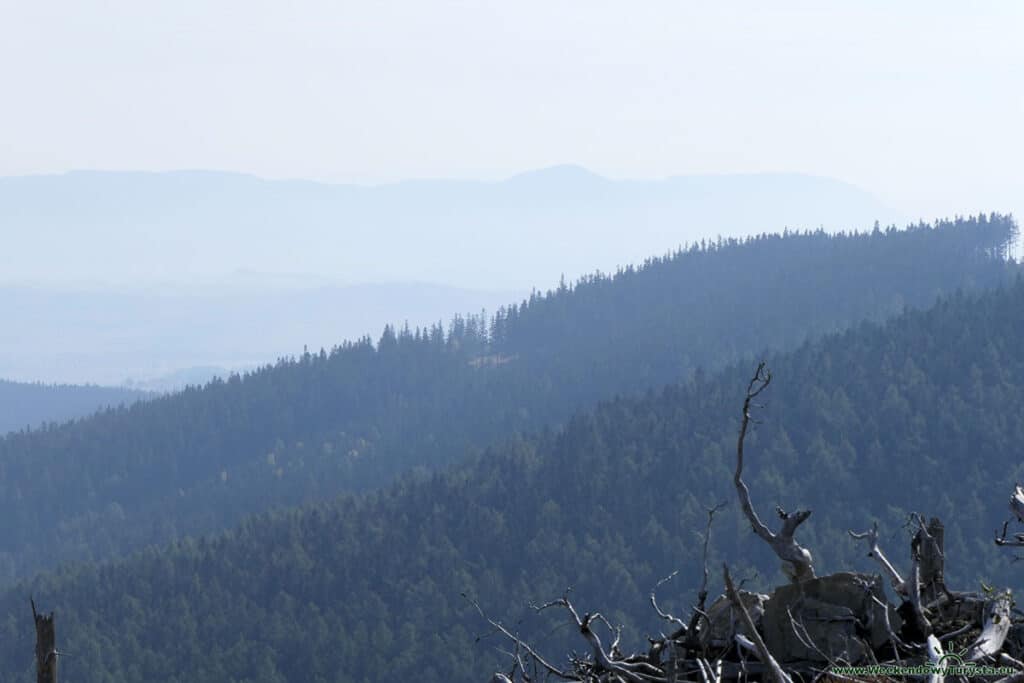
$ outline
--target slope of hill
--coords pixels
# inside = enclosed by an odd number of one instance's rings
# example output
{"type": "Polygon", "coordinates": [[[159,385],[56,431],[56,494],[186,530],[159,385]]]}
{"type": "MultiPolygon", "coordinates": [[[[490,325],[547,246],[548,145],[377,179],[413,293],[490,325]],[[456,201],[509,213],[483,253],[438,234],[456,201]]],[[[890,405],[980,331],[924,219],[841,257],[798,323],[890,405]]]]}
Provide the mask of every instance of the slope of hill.
{"type": "MultiPolygon", "coordinates": [[[[0,600],[0,660],[25,681],[32,635],[24,616],[30,591],[58,610],[69,672],[83,683],[132,680],[161,681],[481,681],[496,667],[495,642],[472,637],[489,630],[459,596],[465,590],[556,659],[578,635],[526,615],[525,602],[559,596],[570,584],[580,609],[599,609],[636,641],[664,627],[647,605],[647,593],[660,577],[680,568],[680,577],[659,591],[667,610],[682,613],[700,570],[699,543],[707,506],[723,499],[732,502],[715,524],[711,563],[732,562],[738,576],[762,571],[761,585],[781,581],[777,563],[738,512],[732,482],[739,408],[752,367],[747,363],[634,399],[618,399],[571,420],[563,430],[499,445],[468,465],[362,497],[346,496],[328,505],[263,515],[224,535],[149,551],[115,564],[64,569],[7,592],[0,600]]],[[[926,312],[910,312],[884,325],[864,325],[768,360],[776,375],[747,446],[746,477],[763,515],[775,504],[815,510],[798,535],[822,573],[842,568],[876,569],[845,533],[880,520],[885,550],[899,567],[908,567],[907,512],[935,513],[946,521],[946,577],[954,588],[977,588],[977,579],[1020,586],[1019,571],[1009,554],[993,546],[990,535],[1005,515],[1005,495],[1024,474],[1018,451],[1024,437],[1024,279],[982,296],[957,294],[926,312]]]]}
{"type": "Polygon", "coordinates": [[[209,172],[136,173],[92,172],[0,179],[0,224],[9,227],[9,245],[0,255],[0,271],[6,281],[37,280],[40,272],[67,281],[184,281],[221,275],[241,267],[270,272],[289,271],[300,262],[309,274],[360,282],[424,281],[470,288],[525,289],[563,273],[573,278],[598,268],[606,270],[667,251],[705,235],[745,236],[773,228],[840,230],[905,220],[862,189],[831,179],[797,175],[697,176],[654,181],[613,181],[576,167],[564,166],[531,172],[499,182],[415,181],[372,187],[293,181],[269,181],[237,174],[209,172]]]}
{"type": "Polygon", "coordinates": [[[574,411],[617,393],[647,389],[685,378],[697,368],[712,369],[765,348],[790,348],[813,335],[896,314],[906,306],[923,306],[960,287],[990,287],[1005,281],[1017,267],[1001,259],[1017,226],[1003,216],[853,236],[804,235],[774,236],[694,248],[609,277],[594,277],[499,312],[489,330],[485,320],[456,318],[447,334],[438,326],[424,332],[386,330],[376,347],[367,340],[324,351],[72,425],[0,439],[0,513],[7,522],[0,537],[0,576],[7,579],[68,560],[102,558],[188,534],[224,528],[249,513],[326,498],[387,483],[404,470],[449,464],[497,438],[558,423],[574,411]]]}
{"type": "MultiPolygon", "coordinates": [[[[306,281],[262,283],[263,274],[184,286],[162,286],[149,288],[0,286],[0,368],[0,376],[20,381],[120,384],[129,379],[141,386],[163,391],[175,383],[177,372],[189,379],[190,369],[252,368],[307,346],[314,348],[376,332],[387,322],[408,320],[412,325],[428,325],[448,317],[455,311],[493,310],[528,291],[476,291],[413,282],[340,286],[306,281]]],[[[203,384],[216,373],[202,375],[203,384]]]]}
{"type": "Polygon", "coordinates": [[[45,423],[61,422],[90,415],[102,409],[130,404],[147,397],[149,393],[130,389],[87,385],[51,385],[36,383],[23,383],[0,380],[0,435],[11,431],[38,427],[45,423]]]}

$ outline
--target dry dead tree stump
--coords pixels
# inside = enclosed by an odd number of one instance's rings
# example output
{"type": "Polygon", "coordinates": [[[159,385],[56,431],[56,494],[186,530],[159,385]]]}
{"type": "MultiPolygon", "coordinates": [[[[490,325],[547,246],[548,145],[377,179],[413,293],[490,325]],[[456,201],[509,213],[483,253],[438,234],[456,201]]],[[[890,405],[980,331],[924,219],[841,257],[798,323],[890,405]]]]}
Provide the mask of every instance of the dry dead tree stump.
{"type": "Polygon", "coordinates": [[[53,612],[46,614],[38,614],[34,600],[30,599],[34,619],[36,634],[35,654],[37,674],[37,683],[57,683],[57,671],[58,651],[56,647],[55,628],[55,616],[53,612]]]}

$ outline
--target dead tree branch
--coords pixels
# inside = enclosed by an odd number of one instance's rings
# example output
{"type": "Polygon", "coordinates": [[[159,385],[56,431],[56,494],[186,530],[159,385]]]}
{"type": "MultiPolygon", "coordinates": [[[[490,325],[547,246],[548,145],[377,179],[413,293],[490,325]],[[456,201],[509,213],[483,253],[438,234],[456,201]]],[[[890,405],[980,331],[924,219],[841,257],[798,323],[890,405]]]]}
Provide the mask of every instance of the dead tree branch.
{"type": "Polygon", "coordinates": [[[1007,538],[1008,527],[1010,522],[1008,519],[1003,525],[1001,533],[997,533],[994,541],[997,546],[1016,547],[1024,547],[1024,533],[1016,533],[1013,538],[1007,538]]]}
{"type": "MultiPolygon", "coordinates": [[[[515,645],[510,671],[495,673],[491,683],[529,683],[544,675],[582,683],[733,683],[754,679],[776,683],[831,680],[856,681],[836,670],[837,666],[913,664],[929,662],[936,667],[928,683],[942,683],[942,667],[961,658],[976,663],[997,664],[1015,673],[1000,683],[1024,683],[1024,664],[1016,659],[1024,646],[1009,591],[957,592],[948,590],[945,581],[944,527],[939,519],[911,514],[907,523],[912,533],[910,571],[902,575],[881,550],[877,522],[864,532],[848,531],[850,537],[863,543],[903,602],[896,611],[885,598],[877,577],[847,572],[816,578],[810,552],[796,543],[795,532],[811,511],[780,512],[781,529],[775,533],[758,517],[743,477],[744,441],[751,422],[752,402],[768,387],[772,377],[761,362],[747,387],[738,439],[734,483],[743,512],[754,532],[774,550],[794,584],[777,587],[771,597],[740,592],[727,566],[723,566],[725,594],[706,609],[709,579],[708,559],[713,521],[722,504],[709,508],[703,539],[703,570],[692,615],[684,619],[663,610],[657,600],[657,590],[680,573],[674,572],[651,588],[650,603],[660,620],[671,623],[672,634],[651,638],[648,652],[626,655],[620,649],[621,630],[599,613],[579,613],[567,595],[533,608],[538,613],[555,607],[565,611],[571,619],[558,623],[575,627],[588,645],[584,654],[571,653],[565,669],[554,666],[511,630],[486,616],[478,603],[463,595],[492,627],[515,645]],[[605,647],[598,622],[609,630],[611,643],[605,647]],[[523,659],[533,666],[528,676],[523,659]],[[894,614],[902,618],[898,624],[889,617],[894,614]]],[[[1024,524],[1024,487],[1017,484],[1009,506],[1017,522],[1024,524]]],[[[1024,546],[1024,532],[1007,539],[1010,518],[996,544],[1024,546]]],[[[881,679],[894,683],[902,677],[881,679]]]]}
{"type": "MultiPolygon", "coordinates": [[[[933,634],[928,634],[926,642],[926,651],[928,659],[931,665],[935,667],[940,667],[945,654],[938,638],[933,634]]],[[[937,673],[930,675],[928,679],[929,683],[943,683],[944,679],[943,675],[937,673]]]]}
{"type": "Polygon", "coordinates": [[[971,645],[966,658],[973,661],[993,657],[998,654],[1002,648],[1009,632],[1011,625],[1012,598],[1010,591],[1002,591],[986,603],[984,611],[984,620],[981,633],[971,645]]]}
{"type": "Polygon", "coordinates": [[[703,537],[702,568],[702,581],[698,592],[697,601],[692,614],[688,630],[692,637],[696,638],[699,624],[701,619],[707,620],[706,603],[708,592],[709,569],[708,561],[710,537],[715,514],[724,508],[728,504],[724,501],[707,509],[708,517],[707,523],[703,537]]]}
{"type": "Polygon", "coordinates": [[[875,521],[870,530],[863,532],[855,532],[851,530],[848,532],[853,539],[866,541],[869,549],[868,556],[874,558],[881,567],[897,594],[905,595],[907,589],[904,581],[898,572],[888,559],[878,544],[878,525],[875,521]]]}
{"type": "Polygon", "coordinates": [[[1011,497],[1009,505],[1011,510],[1019,523],[1024,523],[1024,488],[1018,483],[1016,483],[1014,492],[1011,497]]]}
{"type": "MultiPolygon", "coordinates": [[[[929,642],[933,635],[933,628],[925,613],[921,598],[920,563],[919,551],[916,543],[912,548],[912,565],[908,590],[908,601],[911,607],[911,612],[914,618],[915,626],[921,639],[929,642]]],[[[937,637],[934,642],[938,644],[937,637]]]]}
{"type": "Polygon", "coordinates": [[[36,609],[34,599],[30,597],[30,602],[34,620],[36,635],[35,653],[37,677],[37,683],[57,683],[57,669],[58,657],[64,654],[57,650],[56,646],[54,613],[44,614],[39,614],[36,609]]]}
{"type": "MultiPolygon", "coordinates": [[[[1018,523],[1024,523],[1024,488],[1018,482],[1010,498],[1009,505],[1011,512],[1018,523]]],[[[1007,539],[1007,532],[1009,524],[1011,520],[1007,520],[1003,525],[1001,534],[997,534],[994,540],[997,546],[1024,547],[1024,533],[1016,533],[1012,539],[1007,539]]]]}
{"type": "Polygon", "coordinates": [[[469,597],[466,593],[461,593],[462,597],[467,600],[486,621],[497,631],[501,633],[529,655],[532,659],[549,673],[565,680],[582,680],[578,677],[570,672],[564,671],[550,664],[527,643],[521,640],[518,636],[514,635],[505,627],[500,623],[488,617],[481,607],[478,602],[469,597]]]}
{"type": "Polygon", "coordinates": [[[590,626],[595,621],[602,621],[611,628],[606,619],[599,613],[585,613],[581,619],[575,608],[569,600],[567,594],[562,597],[539,606],[535,609],[540,612],[552,607],[561,606],[568,612],[583,637],[590,646],[595,664],[601,669],[615,674],[632,683],[646,683],[650,681],[663,681],[663,673],[660,669],[646,662],[633,662],[616,660],[604,649],[599,636],[590,626]]]}
{"type": "Polygon", "coordinates": [[[734,585],[727,565],[723,565],[724,579],[727,595],[734,608],[738,611],[762,662],[766,665],[775,683],[793,683],[791,678],[781,667],[771,654],[758,631],[754,622],[742,601],[734,585]]]}
{"type": "Polygon", "coordinates": [[[768,387],[771,381],[771,373],[766,370],[765,363],[761,361],[748,385],[743,405],[742,416],[737,445],[737,462],[734,477],[734,483],[741,506],[755,533],[770,546],[782,562],[783,571],[796,583],[815,577],[811,553],[796,542],[794,535],[797,529],[811,514],[811,510],[798,510],[792,513],[787,513],[780,507],[775,508],[782,522],[782,528],[778,533],[772,532],[759,517],[753,507],[749,490],[742,478],[744,459],[744,442],[751,418],[751,402],[768,387]]]}
{"type": "Polygon", "coordinates": [[[657,589],[663,584],[671,580],[678,574],[678,570],[668,576],[658,581],[654,588],[652,588],[650,595],[650,602],[657,615],[664,620],[677,625],[680,628],[669,638],[678,637],[686,633],[687,629],[687,625],[681,619],[663,611],[657,604],[656,595],[657,589]]]}

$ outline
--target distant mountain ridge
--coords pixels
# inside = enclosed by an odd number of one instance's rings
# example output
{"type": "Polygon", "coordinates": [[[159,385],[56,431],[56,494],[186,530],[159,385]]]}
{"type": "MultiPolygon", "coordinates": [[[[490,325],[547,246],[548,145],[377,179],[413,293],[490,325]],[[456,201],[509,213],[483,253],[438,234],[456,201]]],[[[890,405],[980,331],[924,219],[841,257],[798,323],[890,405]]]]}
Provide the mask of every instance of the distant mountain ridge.
{"type": "Polygon", "coordinates": [[[151,396],[148,392],[130,388],[106,387],[91,385],[63,385],[13,382],[0,379],[0,435],[12,431],[30,428],[38,428],[46,423],[62,423],[69,420],[89,416],[100,410],[127,405],[151,396]]]}
{"type": "Polygon", "coordinates": [[[516,291],[476,291],[419,283],[397,283],[339,286],[264,273],[238,273],[220,282],[193,282],[187,286],[138,288],[0,286],[0,376],[18,380],[119,385],[130,379],[135,385],[160,390],[181,387],[177,379],[207,380],[215,374],[189,375],[191,368],[224,368],[235,371],[260,365],[300,352],[304,345],[317,349],[379,332],[385,323],[409,321],[413,325],[428,325],[451,316],[456,310],[465,313],[493,309],[523,295],[516,291]]]}
{"type": "Polygon", "coordinates": [[[795,174],[683,176],[659,180],[610,180],[577,166],[559,166],[516,175],[504,181],[417,180],[370,187],[291,180],[272,181],[239,174],[205,171],[181,171],[161,173],[81,171],[61,175],[0,178],[0,225],[5,225],[7,248],[0,255],[0,271],[7,282],[107,281],[124,283],[159,280],[182,281],[245,269],[273,272],[292,271],[299,262],[309,275],[328,276],[341,283],[417,280],[471,288],[528,288],[563,273],[572,279],[598,269],[608,271],[710,235],[744,236],[783,228],[868,229],[875,221],[904,223],[904,218],[861,189],[836,180],[795,174]]]}

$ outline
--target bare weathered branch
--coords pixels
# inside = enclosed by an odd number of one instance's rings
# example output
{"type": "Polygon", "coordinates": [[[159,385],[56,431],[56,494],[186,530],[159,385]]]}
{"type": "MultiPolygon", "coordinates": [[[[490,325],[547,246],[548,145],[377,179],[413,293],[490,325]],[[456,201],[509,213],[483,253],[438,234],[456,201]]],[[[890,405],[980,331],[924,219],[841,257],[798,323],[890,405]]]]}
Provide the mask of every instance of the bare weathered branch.
{"type": "Polygon", "coordinates": [[[535,609],[539,612],[551,607],[560,606],[567,610],[581,634],[590,646],[596,664],[604,670],[614,673],[633,683],[646,683],[652,681],[662,681],[662,671],[656,667],[646,662],[615,661],[604,649],[599,636],[591,627],[591,623],[597,620],[607,621],[598,613],[593,614],[587,613],[581,618],[566,595],[560,598],[541,605],[535,609]]]}
{"type": "Polygon", "coordinates": [[[939,641],[943,643],[954,639],[969,632],[977,627],[977,624],[969,623],[957,629],[939,636],[939,641]]]}
{"type": "Polygon", "coordinates": [[[737,459],[734,481],[741,507],[756,534],[770,546],[782,562],[783,571],[796,583],[815,577],[811,553],[796,542],[794,536],[797,529],[811,514],[811,510],[798,510],[790,514],[777,507],[778,513],[783,522],[782,529],[776,534],[761,520],[754,509],[748,487],[741,477],[744,463],[744,442],[751,418],[751,403],[770,383],[772,375],[765,367],[765,363],[761,361],[748,385],[743,405],[741,424],[737,445],[737,459]]]}
{"type": "Polygon", "coordinates": [[[709,546],[714,515],[728,504],[724,501],[707,509],[708,518],[703,538],[703,546],[702,581],[698,592],[697,601],[692,614],[688,630],[692,637],[696,637],[699,623],[702,618],[707,620],[706,603],[708,592],[709,568],[708,564],[709,546]]]}
{"type": "Polygon", "coordinates": [[[920,561],[922,600],[928,605],[940,597],[949,595],[949,591],[945,584],[945,559],[944,546],[945,530],[941,521],[933,516],[926,525],[923,516],[918,514],[919,533],[921,537],[920,550],[920,561]]]}
{"type": "Polygon", "coordinates": [[[654,588],[652,588],[650,595],[650,602],[657,615],[662,619],[678,626],[678,630],[668,638],[678,637],[686,633],[687,629],[687,625],[681,619],[663,611],[657,603],[656,594],[657,588],[672,579],[678,574],[678,569],[668,576],[658,581],[654,588]]]}
{"type": "MultiPolygon", "coordinates": [[[[1011,512],[1018,523],[1024,523],[1024,487],[1017,483],[1011,496],[1009,502],[1009,507],[1011,512]]],[[[1024,547],[1024,533],[1016,533],[1012,539],[1007,537],[1008,527],[1011,520],[1008,520],[1003,524],[1001,533],[997,533],[994,540],[995,544],[999,546],[1020,547],[1024,547]]]]}
{"type": "Polygon", "coordinates": [[[1010,591],[1002,591],[985,604],[984,619],[981,633],[971,645],[966,658],[973,661],[995,656],[1002,648],[1010,629],[1012,599],[1010,591]]]}
{"type": "Polygon", "coordinates": [[[715,675],[709,663],[704,658],[698,657],[696,660],[703,683],[715,683],[715,675]]]}
{"type": "Polygon", "coordinates": [[[1012,667],[1024,672],[1024,663],[1004,653],[1000,653],[997,658],[997,661],[1000,665],[1012,667]]]}
{"type": "Polygon", "coordinates": [[[770,653],[740,597],[734,585],[727,565],[723,565],[723,571],[727,597],[741,616],[743,622],[748,630],[749,636],[755,647],[761,660],[767,667],[775,683],[792,683],[792,679],[782,668],[770,653]]]}
{"type": "Polygon", "coordinates": [[[1019,523],[1024,523],[1024,487],[1017,483],[1010,500],[1009,507],[1019,523]]]}
{"type": "Polygon", "coordinates": [[[881,567],[897,594],[905,595],[907,589],[904,581],[898,572],[888,559],[878,544],[878,525],[875,521],[870,530],[858,533],[851,530],[848,532],[853,539],[866,541],[869,549],[868,556],[874,558],[881,567]]]}
{"type": "Polygon", "coordinates": [[[528,644],[507,630],[501,623],[489,618],[478,603],[463,592],[462,597],[472,604],[479,614],[484,619],[496,630],[515,643],[517,647],[526,652],[535,662],[539,664],[551,674],[566,680],[582,680],[569,672],[561,670],[549,663],[528,644]]]}
{"type": "MultiPolygon", "coordinates": [[[[941,666],[942,659],[945,654],[941,645],[937,637],[933,634],[929,634],[926,641],[926,652],[930,663],[935,667],[941,666]]],[[[928,677],[929,683],[943,683],[945,677],[937,672],[928,677]]]]}
{"type": "Polygon", "coordinates": [[[748,638],[741,633],[737,632],[734,636],[734,640],[740,648],[748,651],[755,655],[759,655],[756,645],[748,638]]]}
{"type": "Polygon", "coordinates": [[[825,652],[816,644],[803,621],[796,619],[792,613],[791,609],[787,608],[786,611],[793,633],[801,644],[808,649],[813,651],[819,655],[823,661],[828,662],[830,666],[835,663],[832,657],[825,652]]]}
{"type": "Polygon", "coordinates": [[[1001,532],[996,534],[994,541],[997,546],[1018,547],[1024,547],[1024,533],[1015,533],[1013,538],[1007,538],[1008,528],[1010,520],[1006,520],[1003,525],[1001,532]]]}
{"type": "MultiPolygon", "coordinates": [[[[538,612],[554,607],[563,609],[572,619],[558,623],[575,626],[588,645],[583,654],[571,653],[566,671],[552,665],[509,629],[486,617],[478,604],[469,600],[494,629],[516,644],[512,669],[494,674],[493,683],[529,683],[544,673],[580,683],[724,683],[755,679],[780,683],[833,680],[855,681],[837,672],[836,667],[858,664],[881,665],[929,662],[938,670],[961,657],[974,662],[994,663],[1020,673],[1003,679],[1000,683],[1024,683],[1024,664],[1002,650],[1017,656],[1020,643],[1010,635],[1014,611],[1009,590],[998,594],[983,584],[984,592],[955,592],[945,588],[944,528],[939,520],[915,513],[907,517],[912,533],[910,571],[904,575],[888,559],[881,548],[877,521],[865,532],[848,531],[850,537],[863,543],[903,602],[897,613],[902,617],[902,627],[889,619],[893,611],[879,588],[878,577],[843,572],[816,580],[811,554],[795,540],[795,533],[811,512],[799,510],[791,514],[776,508],[782,524],[775,532],[758,516],[743,478],[744,441],[750,425],[753,402],[769,385],[772,376],[761,362],[747,387],[738,439],[734,483],[743,512],[754,532],[772,548],[795,585],[779,586],[771,597],[739,592],[727,565],[723,567],[726,594],[705,611],[709,579],[708,560],[713,520],[722,503],[709,509],[703,539],[703,571],[690,623],[660,608],[656,591],[679,572],[658,581],[650,593],[650,604],[660,619],[673,625],[673,634],[649,638],[650,648],[641,654],[625,654],[620,649],[621,627],[615,627],[600,613],[579,613],[566,595],[534,608],[538,612]],[[764,607],[763,632],[751,614],[764,607]],[[527,676],[520,650],[532,665],[532,674],[527,676]],[[601,633],[595,622],[602,622],[611,635],[601,633]],[[967,641],[977,633],[977,637],[961,651],[967,641]]],[[[1017,484],[1009,505],[1017,521],[1024,524],[1024,487],[1017,484]]],[[[1011,518],[995,541],[1001,545],[1024,545],[1024,532],[1006,538],[1011,518]]],[[[934,672],[928,683],[943,683],[942,676],[934,672]]]]}
{"type": "MultiPolygon", "coordinates": [[[[919,555],[915,547],[913,553],[912,566],[908,588],[908,601],[911,605],[916,627],[923,638],[928,639],[933,636],[933,628],[924,611],[921,599],[920,564],[919,555]]],[[[935,642],[938,643],[937,637],[935,642]]]]}
{"type": "Polygon", "coordinates": [[[890,640],[894,655],[894,659],[897,663],[901,661],[899,649],[902,648],[907,651],[911,648],[894,632],[889,615],[889,606],[873,595],[870,595],[871,600],[880,607],[882,607],[883,623],[890,640]]]}

